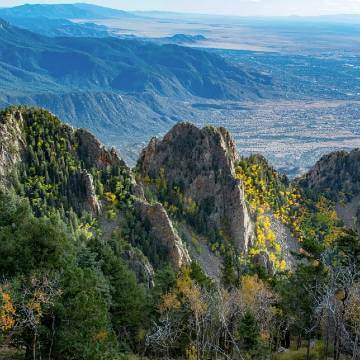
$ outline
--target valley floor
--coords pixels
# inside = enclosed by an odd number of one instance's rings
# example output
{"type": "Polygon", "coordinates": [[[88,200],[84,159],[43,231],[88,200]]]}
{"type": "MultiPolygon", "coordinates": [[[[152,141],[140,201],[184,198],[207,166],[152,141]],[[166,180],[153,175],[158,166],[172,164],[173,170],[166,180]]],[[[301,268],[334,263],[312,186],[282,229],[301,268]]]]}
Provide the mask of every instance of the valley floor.
{"type": "MultiPolygon", "coordinates": [[[[323,154],[339,150],[349,150],[360,146],[360,101],[333,100],[329,101],[275,101],[253,102],[202,102],[183,102],[173,103],[169,106],[171,113],[165,115],[177,114],[176,121],[188,120],[200,126],[211,125],[226,127],[234,137],[240,154],[246,156],[252,153],[261,153],[280,171],[292,177],[303,173],[313,165],[323,154]]],[[[122,154],[130,164],[134,166],[134,160],[151,136],[162,136],[168,130],[166,125],[156,134],[148,134],[144,131],[139,137],[134,136],[131,140],[121,138],[115,139],[115,133],[111,138],[122,154]]],[[[103,137],[104,141],[109,141],[109,137],[103,137]]],[[[168,129],[173,125],[169,122],[168,129]]]]}

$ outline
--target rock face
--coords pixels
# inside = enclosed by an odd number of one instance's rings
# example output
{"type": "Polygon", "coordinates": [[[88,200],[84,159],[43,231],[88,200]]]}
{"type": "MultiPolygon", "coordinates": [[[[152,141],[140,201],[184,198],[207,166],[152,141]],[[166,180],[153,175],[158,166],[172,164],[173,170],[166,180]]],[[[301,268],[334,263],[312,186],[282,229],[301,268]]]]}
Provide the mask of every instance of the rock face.
{"type": "Polygon", "coordinates": [[[309,172],[297,181],[298,183],[303,189],[308,190],[315,194],[321,194],[326,196],[332,200],[337,200],[344,196],[349,200],[355,196],[360,195],[360,149],[355,149],[350,152],[341,151],[331,153],[322,157],[309,172]]]}
{"type": "Polygon", "coordinates": [[[311,196],[316,198],[321,195],[335,202],[337,215],[344,222],[346,226],[360,230],[360,149],[355,149],[350,152],[341,151],[331,153],[322,157],[308,173],[301,178],[297,180],[298,185],[304,189],[311,196]]]}
{"type": "Polygon", "coordinates": [[[96,137],[85,129],[78,129],[76,132],[77,139],[78,137],[79,146],[78,150],[80,158],[88,165],[95,165],[99,168],[116,165],[121,166],[126,166],[123,160],[120,159],[115,149],[113,148],[110,150],[106,149],[96,138],[96,137]]]}
{"type": "Polygon", "coordinates": [[[143,188],[141,185],[134,183],[132,192],[137,199],[135,202],[135,207],[143,220],[149,223],[151,227],[151,232],[154,238],[156,239],[167,249],[172,266],[177,269],[186,264],[190,263],[191,259],[188,252],[181,239],[175,230],[173,225],[165,209],[160,203],[150,204],[146,201],[143,188]]]}
{"type": "Polygon", "coordinates": [[[360,232],[360,195],[353,197],[350,201],[345,203],[341,202],[337,203],[335,208],[338,216],[344,223],[347,227],[351,228],[355,228],[356,230],[360,232]]]}
{"type": "Polygon", "coordinates": [[[202,129],[188,123],[179,123],[161,141],[153,138],[142,153],[138,165],[140,173],[151,178],[157,178],[162,170],[166,179],[168,186],[178,186],[185,196],[190,197],[198,204],[199,208],[206,211],[206,228],[221,230],[229,236],[241,252],[246,252],[253,235],[253,228],[245,201],[243,185],[235,177],[235,163],[238,159],[235,144],[227,131],[223,128],[206,127],[202,129]]]}
{"type": "Polygon", "coordinates": [[[85,170],[81,173],[81,182],[84,186],[85,200],[86,206],[92,213],[96,215],[100,215],[101,213],[101,204],[98,199],[96,193],[95,188],[93,183],[93,179],[92,175],[85,170]]]}
{"type": "Polygon", "coordinates": [[[22,136],[22,129],[23,120],[21,112],[17,111],[10,114],[6,117],[0,119],[0,180],[7,182],[6,181],[6,176],[22,158],[23,152],[25,149],[25,142],[22,136]]]}
{"type": "Polygon", "coordinates": [[[134,250],[128,250],[123,253],[123,257],[126,261],[129,267],[135,274],[139,282],[143,283],[149,288],[154,287],[154,278],[155,274],[152,266],[148,260],[143,254],[138,252],[134,250]]]}
{"type": "Polygon", "coordinates": [[[151,227],[151,235],[164,246],[165,246],[168,251],[169,257],[172,264],[176,270],[183,265],[191,262],[190,257],[180,238],[176,232],[169,217],[164,208],[160,203],[150,204],[143,200],[139,199],[135,203],[135,207],[139,213],[143,221],[147,221],[151,227]]]}

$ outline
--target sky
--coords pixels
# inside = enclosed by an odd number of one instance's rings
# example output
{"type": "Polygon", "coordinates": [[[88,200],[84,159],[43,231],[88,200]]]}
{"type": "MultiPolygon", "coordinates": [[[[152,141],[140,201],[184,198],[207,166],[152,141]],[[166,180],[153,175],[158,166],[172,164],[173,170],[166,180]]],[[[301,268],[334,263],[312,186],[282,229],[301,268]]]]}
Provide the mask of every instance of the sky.
{"type": "MultiPolygon", "coordinates": [[[[179,12],[201,13],[206,14],[219,14],[245,16],[255,16],[253,15],[270,16],[299,15],[318,15],[341,14],[360,14],[360,0],[72,0],[26,0],[27,3],[57,3],[86,2],[93,3],[104,6],[127,10],[155,10],[179,12]]],[[[13,6],[23,4],[25,0],[0,0],[0,7],[5,6],[13,6]]]]}

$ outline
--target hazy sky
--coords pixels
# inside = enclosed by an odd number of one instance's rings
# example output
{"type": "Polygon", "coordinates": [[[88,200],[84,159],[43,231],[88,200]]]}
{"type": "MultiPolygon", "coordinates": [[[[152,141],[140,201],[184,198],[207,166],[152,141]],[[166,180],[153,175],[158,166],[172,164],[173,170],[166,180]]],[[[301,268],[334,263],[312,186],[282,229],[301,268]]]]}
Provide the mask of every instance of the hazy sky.
{"type": "MultiPolygon", "coordinates": [[[[250,15],[309,15],[332,14],[351,14],[356,13],[360,14],[360,0],[74,0],[73,2],[89,2],[111,7],[127,10],[156,10],[186,12],[214,14],[225,14],[245,16],[250,15]]],[[[13,6],[23,4],[25,0],[0,0],[0,6],[13,6]]],[[[27,0],[26,3],[68,3],[72,0],[27,0]]]]}

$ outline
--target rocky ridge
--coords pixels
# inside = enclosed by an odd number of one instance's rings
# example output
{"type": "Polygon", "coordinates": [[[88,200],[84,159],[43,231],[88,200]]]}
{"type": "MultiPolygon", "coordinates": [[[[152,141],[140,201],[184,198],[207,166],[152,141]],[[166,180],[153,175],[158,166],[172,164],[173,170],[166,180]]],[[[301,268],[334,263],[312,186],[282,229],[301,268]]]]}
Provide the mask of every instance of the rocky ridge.
{"type": "MultiPolygon", "coordinates": [[[[207,241],[213,231],[217,232],[225,240],[234,245],[238,254],[246,255],[254,244],[255,236],[255,220],[251,214],[245,199],[245,187],[235,174],[239,158],[234,142],[229,133],[223,128],[207,127],[200,129],[189,123],[179,123],[160,140],[153,137],[142,153],[135,172],[129,169],[114,149],[107,149],[86,129],[75,129],[59,122],[63,136],[71,139],[67,144],[67,151],[75,153],[81,167],[67,186],[79,188],[76,193],[78,202],[85,211],[90,212],[100,220],[100,225],[104,227],[105,238],[109,240],[114,230],[122,226],[122,214],[110,221],[106,216],[107,207],[106,198],[99,195],[93,176],[93,170],[111,173],[111,169],[121,168],[131,180],[130,189],[134,210],[141,222],[147,226],[152,239],[166,249],[169,262],[176,270],[195,259],[206,262],[214,262],[214,258],[207,241]],[[180,219],[181,224],[177,223],[166,204],[148,197],[149,184],[144,181],[145,178],[151,179],[153,186],[158,180],[165,181],[165,189],[176,188],[183,199],[191,199],[196,205],[196,216],[202,221],[201,246],[209,252],[202,256],[194,256],[194,251],[188,251],[186,243],[191,243],[192,224],[187,227],[186,220],[180,219]],[[186,240],[182,234],[189,233],[186,240]]],[[[346,207],[351,205],[351,217],[343,220],[348,225],[359,213],[358,195],[359,191],[359,158],[360,151],[357,149],[349,153],[342,152],[331,154],[322,158],[308,174],[297,180],[297,184],[310,193],[320,193],[336,201],[339,218],[342,213],[350,214],[346,207]],[[335,189],[337,195],[332,195],[335,189]]],[[[26,108],[13,108],[2,113],[0,121],[0,183],[5,184],[10,178],[10,173],[22,161],[29,161],[28,138],[24,129],[29,121],[28,115],[30,110],[26,108]]],[[[130,267],[147,286],[152,287],[154,273],[153,264],[141,253],[134,252],[131,248],[124,252],[124,256],[130,267]]],[[[291,265],[291,251],[296,250],[297,245],[288,228],[275,219],[269,213],[272,228],[278,239],[287,261],[291,265]]],[[[203,268],[209,270],[216,280],[220,280],[223,265],[219,257],[215,267],[202,264],[203,268]]],[[[272,274],[273,270],[269,257],[261,256],[257,261],[272,274]]]]}
{"type": "Polygon", "coordinates": [[[118,165],[119,166],[126,167],[125,163],[119,156],[114,148],[108,149],[100,143],[94,135],[85,129],[78,129],[75,133],[78,140],[79,146],[78,150],[80,158],[88,165],[94,165],[99,168],[105,168],[108,166],[118,165]]]}
{"type": "Polygon", "coordinates": [[[235,176],[235,163],[238,159],[235,144],[229,133],[223,128],[207,127],[200,129],[189,123],[180,123],[167,133],[161,141],[153,138],[141,154],[138,164],[138,170],[142,176],[147,176],[155,180],[162,171],[169,187],[178,186],[185,197],[190,197],[198,206],[205,223],[203,227],[209,230],[216,229],[232,240],[240,252],[246,253],[253,237],[253,227],[245,200],[244,189],[241,183],[235,176]]]}
{"type": "MultiPolygon", "coordinates": [[[[68,186],[70,191],[76,198],[76,210],[89,212],[103,221],[102,225],[106,226],[113,230],[120,225],[121,219],[117,218],[110,225],[103,211],[106,206],[106,201],[100,197],[94,184],[94,179],[90,169],[104,170],[119,167],[132,179],[131,191],[134,197],[135,208],[141,218],[151,224],[151,234],[168,250],[170,263],[177,269],[186,263],[190,263],[190,258],[184,245],[174,229],[173,225],[165,210],[161,204],[150,205],[144,198],[142,189],[136,183],[130,170],[114,149],[107,149],[88,131],[84,129],[75,129],[65,124],[59,123],[62,140],[67,141],[67,152],[74,152],[73,156],[83,164],[82,168],[70,176],[68,186]]],[[[0,119],[0,183],[4,185],[11,185],[11,172],[16,170],[21,161],[30,162],[29,148],[26,139],[25,118],[31,123],[36,121],[31,118],[31,108],[10,108],[5,110],[0,119]]],[[[150,263],[142,256],[138,256],[132,251],[128,251],[125,257],[132,269],[144,279],[147,284],[151,285],[154,272],[150,263]]],[[[54,116],[45,111],[46,116],[57,120],[54,116]]],[[[31,138],[37,138],[37,134],[32,134],[31,138]]],[[[111,238],[111,230],[106,237],[111,238]]]]}
{"type": "Polygon", "coordinates": [[[146,201],[139,199],[135,201],[135,206],[139,213],[143,221],[147,221],[151,227],[151,233],[155,239],[167,248],[170,260],[174,268],[179,268],[183,265],[192,262],[186,248],[185,248],[181,239],[174,228],[172,223],[165,209],[160,203],[150,204],[146,201]]]}
{"type": "Polygon", "coordinates": [[[17,111],[16,112],[9,114],[3,119],[0,118],[0,140],[1,138],[0,147],[0,180],[6,181],[6,175],[8,175],[10,170],[20,161],[24,150],[26,145],[22,133],[23,120],[21,112],[17,111]]]}
{"type": "Polygon", "coordinates": [[[360,149],[354,149],[349,152],[343,151],[339,151],[328,154],[322,157],[309,172],[302,177],[295,181],[310,197],[316,198],[323,196],[334,202],[338,217],[348,226],[360,230],[360,149]]]}
{"type": "Polygon", "coordinates": [[[297,181],[302,188],[312,193],[313,197],[317,194],[322,194],[334,200],[340,200],[343,196],[345,201],[350,199],[360,193],[360,149],[355,149],[349,152],[341,151],[333,152],[324,156],[316,163],[312,169],[297,181]]]}

